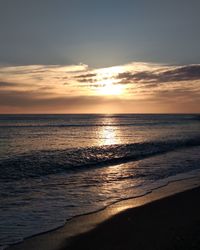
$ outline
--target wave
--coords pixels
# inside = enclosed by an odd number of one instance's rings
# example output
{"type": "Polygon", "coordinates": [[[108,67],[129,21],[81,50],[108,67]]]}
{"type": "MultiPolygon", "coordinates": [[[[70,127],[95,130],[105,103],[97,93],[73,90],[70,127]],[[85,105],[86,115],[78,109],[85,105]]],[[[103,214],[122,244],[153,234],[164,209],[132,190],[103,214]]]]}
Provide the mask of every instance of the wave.
{"type": "Polygon", "coordinates": [[[111,145],[98,147],[76,148],[63,150],[35,151],[12,157],[0,160],[0,180],[5,181],[17,180],[25,178],[31,178],[40,177],[52,174],[56,174],[64,172],[79,171],[90,168],[114,165],[142,159],[148,157],[154,156],[176,150],[189,147],[200,146],[200,137],[195,138],[180,140],[158,141],[154,141],[139,143],[115,145],[111,145]]]}
{"type": "Polygon", "coordinates": [[[72,127],[115,127],[132,126],[145,126],[143,127],[150,126],[156,126],[173,125],[180,125],[176,122],[162,122],[164,123],[159,122],[155,123],[156,122],[152,123],[121,123],[123,124],[118,123],[114,124],[115,123],[109,124],[55,124],[49,125],[51,124],[45,125],[37,125],[39,124],[33,125],[34,124],[28,125],[0,125],[0,128],[7,128],[5,129],[12,128],[50,128],[55,127],[59,128],[72,127]]]}
{"type": "MultiPolygon", "coordinates": [[[[42,128],[50,128],[54,127],[61,128],[80,127],[121,127],[128,126],[126,127],[134,126],[138,127],[155,126],[164,126],[175,125],[179,126],[180,124],[183,125],[183,121],[181,120],[179,121],[160,121],[154,122],[156,121],[148,122],[143,123],[145,122],[137,123],[139,122],[129,123],[109,123],[85,124],[40,124],[42,125],[37,124],[23,125],[24,124],[14,125],[0,125],[0,128],[42,128]]],[[[188,121],[185,121],[185,124],[188,124],[188,121]]],[[[197,118],[196,119],[197,121],[197,118]]]]}
{"type": "Polygon", "coordinates": [[[179,125],[187,124],[191,122],[200,122],[200,115],[196,114],[186,115],[181,115],[153,114],[144,115],[138,114],[123,115],[117,114],[119,115],[48,115],[44,116],[38,115],[23,115],[19,116],[13,115],[0,115],[0,128],[4,129],[5,128],[49,128],[56,127],[60,128],[71,127],[104,127],[102,126],[110,127],[117,126],[115,127],[128,126],[160,126],[179,125]]]}

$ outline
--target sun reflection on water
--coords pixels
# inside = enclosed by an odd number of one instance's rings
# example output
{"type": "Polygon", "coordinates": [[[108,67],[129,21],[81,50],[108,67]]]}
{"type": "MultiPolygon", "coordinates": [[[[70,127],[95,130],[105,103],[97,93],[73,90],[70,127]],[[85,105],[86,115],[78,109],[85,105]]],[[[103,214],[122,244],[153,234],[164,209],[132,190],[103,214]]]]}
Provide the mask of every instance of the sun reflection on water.
{"type": "Polygon", "coordinates": [[[112,122],[113,124],[113,119],[111,120],[110,118],[106,118],[103,122],[103,126],[99,127],[99,132],[98,130],[99,136],[99,145],[105,145],[120,144],[121,142],[120,130],[119,130],[117,126],[111,125],[112,122]]]}

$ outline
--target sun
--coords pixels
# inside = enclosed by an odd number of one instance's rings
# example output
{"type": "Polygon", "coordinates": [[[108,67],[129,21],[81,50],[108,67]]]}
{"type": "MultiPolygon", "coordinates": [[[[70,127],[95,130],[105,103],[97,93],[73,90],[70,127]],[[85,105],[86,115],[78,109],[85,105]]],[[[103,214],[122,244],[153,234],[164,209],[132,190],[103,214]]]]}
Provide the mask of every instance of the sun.
{"type": "Polygon", "coordinates": [[[123,93],[123,86],[119,84],[108,83],[104,83],[101,87],[98,88],[98,94],[103,95],[110,95],[110,96],[114,95],[114,96],[118,95],[122,95],[123,93]]]}
{"type": "Polygon", "coordinates": [[[122,72],[123,69],[122,68],[118,66],[114,66],[114,67],[105,68],[96,70],[96,92],[98,95],[111,96],[118,96],[123,94],[125,89],[125,86],[122,84],[120,84],[119,79],[117,79],[118,74],[122,72]]]}

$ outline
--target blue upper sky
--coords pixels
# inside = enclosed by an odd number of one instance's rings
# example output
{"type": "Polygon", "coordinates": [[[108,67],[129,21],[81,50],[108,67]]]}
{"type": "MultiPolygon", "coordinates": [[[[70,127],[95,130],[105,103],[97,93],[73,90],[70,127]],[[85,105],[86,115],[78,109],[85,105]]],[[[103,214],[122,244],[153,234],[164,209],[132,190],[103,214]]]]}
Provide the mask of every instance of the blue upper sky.
{"type": "Polygon", "coordinates": [[[99,67],[123,64],[132,61],[158,62],[159,63],[182,64],[199,63],[200,57],[200,17],[199,13],[200,7],[200,0],[194,0],[97,0],[0,0],[0,64],[16,65],[33,64],[76,64],[81,62],[89,65],[93,67],[99,67]]]}

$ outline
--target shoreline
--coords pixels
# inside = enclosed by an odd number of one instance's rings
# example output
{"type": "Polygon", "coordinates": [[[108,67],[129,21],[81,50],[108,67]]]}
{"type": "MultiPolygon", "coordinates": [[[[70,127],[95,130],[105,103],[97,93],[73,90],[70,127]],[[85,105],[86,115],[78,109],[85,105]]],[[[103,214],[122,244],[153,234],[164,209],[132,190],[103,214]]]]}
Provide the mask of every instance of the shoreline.
{"type": "Polygon", "coordinates": [[[46,232],[24,239],[22,242],[14,244],[5,249],[12,250],[23,250],[27,249],[34,250],[38,249],[51,250],[65,249],[74,237],[79,237],[79,235],[86,234],[92,230],[92,231],[100,225],[113,217],[125,212],[130,209],[139,208],[146,205],[164,199],[162,198],[170,197],[178,193],[181,193],[195,188],[200,186],[200,178],[199,176],[188,179],[172,181],[165,186],[163,186],[153,190],[149,193],[142,196],[121,201],[115,203],[99,211],[77,216],[67,221],[65,225],[53,230],[46,232]]]}
{"type": "Polygon", "coordinates": [[[69,240],[61,250],[94,250],[131,250],[135,249],[140,250],[200,250],[200,202],[199,198],[200,192],[200,187],[198,187],[152,202],[133,209],[129,209],[118,214],[100,224],[94,229],[89,232],[73,237],[70,242],[69,240]]]}

